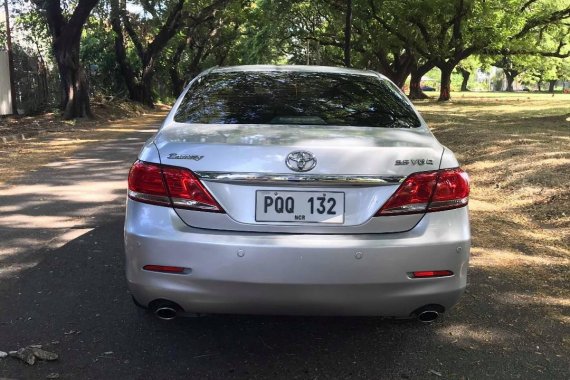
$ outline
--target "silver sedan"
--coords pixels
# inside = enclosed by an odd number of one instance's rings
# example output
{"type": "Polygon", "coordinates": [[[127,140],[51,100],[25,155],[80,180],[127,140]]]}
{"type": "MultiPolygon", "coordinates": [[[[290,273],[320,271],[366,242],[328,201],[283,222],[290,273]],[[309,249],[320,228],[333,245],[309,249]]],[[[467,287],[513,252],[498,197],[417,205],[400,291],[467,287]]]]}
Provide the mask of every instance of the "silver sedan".
{"type": "Polygon", "coordinates": [[[420,115],[399,88],[377,72],[314,66],[240,66],[211,69],[199,75],[186,87],[157,133],[143,147],[129,174],[125,232],[126,272],[129,288],[136,303],[153,311],[161,319],[171,319],[180,314],[217,313],[415,317],[424,322],[432,321],[455,304],[465,290],[470,246],[468,210],[469,181],[452,152],[437,141],[420,115]]]}

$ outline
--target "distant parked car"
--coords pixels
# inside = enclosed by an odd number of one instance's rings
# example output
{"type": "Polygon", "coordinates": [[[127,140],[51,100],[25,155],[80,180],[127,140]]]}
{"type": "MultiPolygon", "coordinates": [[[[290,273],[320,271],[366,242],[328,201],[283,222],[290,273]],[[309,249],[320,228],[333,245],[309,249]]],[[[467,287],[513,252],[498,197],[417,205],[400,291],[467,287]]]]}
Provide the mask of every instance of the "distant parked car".
{"type": "Polygon", "coordinates": [[[437,141],[421,117],[397,86],[380,74],[371,71],[309,66],[240,66],[210,69],[193,80],[178,99],[157,134],[146,143],[129,173],[125,229],[126,273],[129,287],[136,303],[152,310],[161,319],[171,319],[183,313],[231,313],[413,317],[428,323],[453,306],[465,290],[470,246],[468,210],[469,182],[452,152],[437,141]]]}
{"type": "Polygon", "coordinates": [[[421,86],[422,91],[426,92],[435,91],[437,90],[433,87],[426,85],[422,85],[424,86],[421,86]]]}

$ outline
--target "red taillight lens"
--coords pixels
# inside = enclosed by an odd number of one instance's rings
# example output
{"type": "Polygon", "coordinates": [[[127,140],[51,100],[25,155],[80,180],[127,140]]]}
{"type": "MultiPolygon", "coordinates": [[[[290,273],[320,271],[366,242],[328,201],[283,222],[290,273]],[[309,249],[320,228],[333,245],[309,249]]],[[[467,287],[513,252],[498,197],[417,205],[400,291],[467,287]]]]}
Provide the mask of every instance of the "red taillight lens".
{"type": "Polygon", "coordinates": [[[223,212],[222,208],[213,198],[191,171],[187,169],[174,167],[164,166],[163,172],[174,207],[214,212],[223,212]]]}
{"type": "Polygon", "coordinates": [[[412,278],[426,278],[441,277],[445,277],[452,276],[454,272],[447,270],[436,270],[434,271],[420,271],[412,272],[411,275],[412,278]]]}
{"type": "Polygon", "coordinates": [[[422,213],[426,211],[434,189],[436,184],[437,172],[425,172],[414,174],[408,177],[386,203],[382,207],[375,216],[387,215],[422,213]]]}
{"type": "Polygon", "coordinates": [[[223,212],[223,210],[199,181],[190,170],[184,168],[172,167],[138,161],[133,165],[129,174],[129,198],[142,202],[160,205],[204,211],[217,212],[223,212]]]}
{"type": "Polygon", "coordinates": [[[459,168],[427,172],[422,172],[413,174],[408,177],[397,190],[380,209],[375,216],[382,216],[412,214],[445,210],[462,207],[468,204],[469,186],[468,175],[459,168]]]}
{"type": "Polygon", "coordinates": [[[468,202],[468,198],[470,191],[468,174],[458,168],[457,169],[445,170],[440,171],[438,177],[435,192],[429,206],[428,211],[437,211],[451,209],[465,206],[468,202]]]}
{"type": "Polygon", "coordinates": [[[142,202],[160,205],[170,206],[171,204],[163,179],[160,166],[155,164],[150,164],[138,161],[133,164],[129,173],[128,181],[129,197],[132,199],[142,202]]]}

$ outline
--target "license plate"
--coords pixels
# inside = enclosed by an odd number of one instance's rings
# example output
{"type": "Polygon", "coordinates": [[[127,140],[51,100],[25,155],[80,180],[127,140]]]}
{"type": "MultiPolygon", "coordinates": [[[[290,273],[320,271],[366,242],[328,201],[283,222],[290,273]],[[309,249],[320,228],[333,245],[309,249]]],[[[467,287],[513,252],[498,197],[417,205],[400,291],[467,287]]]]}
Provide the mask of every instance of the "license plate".
{"type": "Polygon", "coordinates": [[[312,223],[343,224],[344,220],[344,192],[282,191],[256,191],[256,221],[261,222],[279,222],[312,223]]]}

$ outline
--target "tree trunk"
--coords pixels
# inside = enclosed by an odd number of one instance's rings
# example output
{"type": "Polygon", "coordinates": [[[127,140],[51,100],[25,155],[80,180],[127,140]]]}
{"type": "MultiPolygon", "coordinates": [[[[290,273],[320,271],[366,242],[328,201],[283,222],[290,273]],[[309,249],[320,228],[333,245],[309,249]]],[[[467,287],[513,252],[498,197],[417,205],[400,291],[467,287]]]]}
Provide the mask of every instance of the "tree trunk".
{"type": "Polygon", "coordinates": [[[445,66],[439,67],[441,71],[441,82],[440,93],[438,101],[450,101],[451,78],[451,74],[453,70],[453,67],[449,67],[449,65],[443,65],[445,66]]]}
{"type": "Polygon", "coordinates": [[[412,71],[410,83],[409,96],[410,99],[418,100],[419,99],[428,99],[429,97],[422,91],[421,86],[421,79],[423,75],[423,74],[419,73],[416,71],[412,71]]]}
{"type": "Polygon", "coordinates": [[[79,59],[81,37],[84,25],[98,0],[78,0],[74,10],[66,9],[66,13],[72,13],[67,20],[61,7],[61,1],[53,1],[31,0],[41,12],[45,12],[46,19],[52,36],[52,45],[54,56],[59,70],[62,93],[63,118],[68,119],[87,116],[92,117],[89,102],[88,82],[79,59]]]}
{"type": "Polygon", "coordinates": [[[38,58],[37,62],[38,66],[37,76],[38,80],[38,95],[40,99],[39,102],[39,106],[38,110],[45,111],[47,105],[49,101],[49,91],[48,82],[47,71],[45,63],[41,54],[38,49],[38,58]]]}
{"type": "Polygon", "coordinates": [[[8,56],[9,76],[10,91],[12,107],[12,115],[18,115],[17,101],[15,85],[14,80],[15,76],[14,71],[14,63],[12,46],[11,37],[10,20],[8,4],[8,0],[5,0],[4,5],[5,10],[6,38],[6,48],[8,56]]]}
{"type": "Polygon", "coordinates": [[[542,80],[540,80],[537,82],[538,92],[541,92],[542,90],[542,80]]]}
{"type": "Polygon", "coordinates": [[[344,33],[344,65],[347,67],[351,67],[351,39],[352,17],[352,0],[346,0],[345,28],[344,33]]]}
{"type": "Polygon", "coordinates": [[[409,94],[409,98],[417,100],[422,99],[427,99],[430,97],[424,93],[421,88],[421,78],[435,66],[429,62],[427,62],[417,67],[417,63],[413,64],[411,70],[411,74],[409,94]]]}
{"type": "Polygon", "coordinates": [[[62,90],[63,118],[68,120],[73,118],[88,117],[92,116],[89,103],[89,98],[88,85],[84,71],[80,63],[80,40],[79,36],[62,35],[56,39],[53,45],[54,56],[58,66],[62,90]]]}
{"type": "Polygon", "coordinates": [[[182,55],[184,51],[188,45],[189,39],[185,39],[179,43],[175,51],[170,63],[169,68],[169,73],[171,81],[172,87],[172,93],[174,97],[178,97],[181,93],[183,89],[184,85],[184,81],[181,76],[178,68],[182,55]]]}
{"type": "Polygon", "coordinates": [[[554,93],[554,91],[556,84],[557,80],[550,80],[549,83],[549,88],[548,92],[550,93],[554,93]]]}
{"type": "Polygon", "coordinates": [[[397,72],[395,77],[390,79],[401,89],[403,88],[407,79],[410,74],[410,70],[405,70],[407,71],[401,71],[397,72]]]}
{"type": "Polygon", "coordinates": [[[462,76],[462,80],[461,89],[462,92],[466,92],[469,91],[468,87],[467,87],[471,72],[463,68],[459,68],[459,70],[462,76]]]}
{"type": "Polygon", "coordinates": [[[154,73],[154,66],[151,62],[150,64],[144,66],[141,80],[140,93],[140,102],[145,105],[151,108],[154,108],[154,102],[152,88],[152,84],[154,73]]]}
{"type": "Polygon", "coordinates": [[[404,85],[407,78],[410,74],[415,62],[413,54],[406,50],[402,53],[398,51],[392,51],[392,59],[389,59],[389,54],[382,49],[379,49],[373,53],[379,62],[379,66],[378,71],[394,82],[398,87],[403,88],[404,85]]]}
{"type": "Polygon", "coordinates": [[[520,73],[519,71],[512,69],[504,69],[505,76],[507,81],[507,86],[506,91],[509,92],[514,92],[514,89],[513,84],[515,79],[520,73]]]}
{"type": "Polygon", "coordinates": [[[514,92],[513,82],[515,77],[512,75],[508,75],[510,74],[505,73],[507,82],[507,86],[506,91],[509,92],[514,92]]]}
{"type": "Polygon", "coordinates": [[[126,6],[124,2],[119,3],[119,0],[110,0],[111,10],[111,15],[110,19],[112,28],[115,34],[115,39],[114,43],[116,62],[118,63],[119,69],[124,80],[131,100],[137,100],[139,90],[134,71],[130,64],[129,64],[124,43],[124,38],[120,18],[121,6],[126,6]]]}
{"type": "Polygon", "coordinates": [[[172,90],[172,94],[174,97],[178,97],[180,95],[184,88],[184,81],[181,77],[179,73],[179,70],[175,67],[171,67],[169,70],[170,80],[171,78],[172,90]]]}

